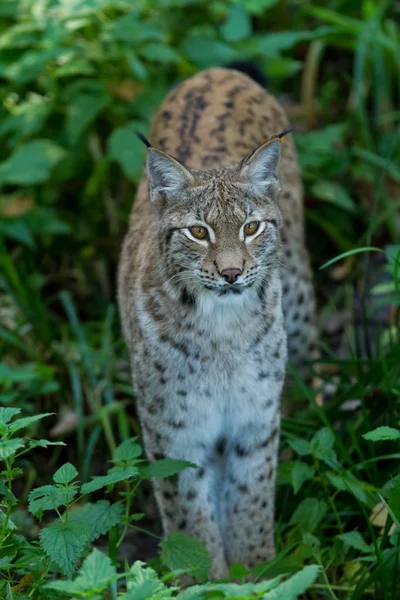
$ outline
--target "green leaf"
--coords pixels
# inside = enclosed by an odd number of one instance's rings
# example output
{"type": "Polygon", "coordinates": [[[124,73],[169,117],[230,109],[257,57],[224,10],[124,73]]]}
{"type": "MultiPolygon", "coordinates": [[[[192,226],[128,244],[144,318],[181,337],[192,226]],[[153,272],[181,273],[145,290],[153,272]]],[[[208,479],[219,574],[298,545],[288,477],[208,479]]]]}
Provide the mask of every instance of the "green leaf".
{"type": "Polygon", "coordinates": [[[0,407],[0,420],[4,423],[9,423],[15,415],[19,414],[22,410],[18,408],[8,408],[0,407]]]}
{"type": "Polygon", "coordinates": [[[167,587],[164,583],[160,581],[155,570],[151,568],[142,561],[135,561],[131,567],[127,574],[127,593],[121,597],[121,600],[145,600],[149,599],[154,600],[163,600],[168,598],[172,598],[172,593],[175,588],[171,587],[167,587]]]}
{"type": "Polygon", "coordinates": [[[22,218],[14,219],[7,218],[0,222],[0,237],[7,238],[11,239],[27,246],[31,248],[35,248],[35,243],[30,229],[22,218]]]}
{"type": "Polygon", "coordinates": [[[56,521],[41,531],[40,536],[40,544],[42,548],[46,553],[62,570],[67,575],[71,575],[75,568],[75,564],[83,552],[88,541],[89,528],[84,522],[73,522],[65,524],[60,521],[56,521]]]}
{"type": "Polygon", "coordinates": [[[90,527],[89,540],[93,541],[101,535],[105,534],[114,526],[121,522],[123,511],[123,505],[119,502],[112,504],[106,500],[101,500],[95,503],[88,503],[81,507],[75,509],[69,513],[68,521],[70,522],[79,521],[84,522],[90,527]]]}
{"type": "Polygon", "coordinates": [[[168,64],[179,63],[181,60],[179,53],[173,48],[164,44],[153,42],[142,47],[139,51],[140,56],[150,61],[156,62],[162,64],[168,64]]]}
{"type": "Polygon", "coordinates": [[[49,62],[59,58],[62,52],[67,52],[57,48],[53,48],[48,50],[33,50],[24,52],[19,60],[11,65],[5,70],[4,75],[6,78],[21,84],[25,84],[35,80],[42,74],[49,62]]]}
{"type": "Polygon", "coordinates": [[[107,146],[108,155],[114,160],[118,162],[126,176],[130,178],[134,181],[138,181],[142,175],[145,150],[145,146],[138,138],[136,134],[136,130],[143,131],[143,123],[137,122],[131,122],[123,126],[114,130],[108,139],[107,146]]]}
{"type": "Polygon", "coordinates": [[[388,505],[399,522],[400,520],[400,475],[396,476],[391,482],[391,487],[389,493],[389,499],[388,505]]]}
{"type": "Polygon", "coordinates": [[[150,465],[143,468],[143,477],[147,479],[154,477],[161,479],[165,478],[170,477],[188,468],[196,468],[198,466],[193,463],[185,461],[167,458],[152,462],[150,465]]]}
{"type": "Polygon", "coordinates": [[[381,426],[367,433],[362,436],[365,440],[370,441],[376,442],[381,441],[392,441],[400,439],[400,430],[391,427],[385,426],[381,426]]]}
{"type": "Polygon", "coordinates": [[[230,46],[205,35],[193,34],[191,33],[183,43],[180,48],[181,52],[187,56],[191,61],[199,67],[203,68],[214,65],[225,64],[237,57],[238,52],[230,46]]]}
{"type": "Polygon", "coordinates": [[[239,563],[237,563],[230,566],[229,573],[231,579],[244,579],[249,573],[248,569],[243,565],[239,563]]]}
{"type": "Polygon", "coordinates": [[[290,520],[290,524],[299,526],[300,529],[305,532],[310,532],[314,531],[327,512],[328,506],[325,501],[315,498],[306,498],[298,505],[290,520]]]}
{"type": "Polygon", "coordinates": [[[237,3],[232,6],[230,10],[226,21],[221,27],[221,32],[225,40],[229,42],[236,42],[250,37],[252,32],[251,20],[246,10],[241,4],[237,3]]]}
{"type": "Polygon", "coordinates": [[[24,447],[24,440],[19,438],[8,440],[0,440],[0,460],[5,460],[10,457],[16,454],[19,449],[24,447]]]}
{"type": "Polygon", "coordinates": [[[119,445],[116,450],[113,458],[113,462],[128,462],[133,461],[137,458],[142,454],[142,449],[137,442],[137,437],[126,440],[119,445]]]}
{"type": "Polygon", "coordinates": [[[136,585],[120,597],[120,600],[159,600],[159,598],[172,598],[172,592],[161,596],[157,594],[158,586],[158,581],[146,581],[136,585]]]}
{"type": "Polygon", "coordinates": [[[295,438],[297,439],[289,439],[288,442],[290,446],[297,454],[301,456],[305,456],[311,454],[310,443],[306,440],[299,438],[295,438]]]}
{"type": "Polygon", "coordinates": [[[103,476],[95,477],[90,482],[83,485],[81,489],[83,494],[88,494],[98,490],[102,488],[133,477],[137,477],[139,474],[139,470],[135,467],[131,467],[123,468],[117,467],[117,468],[110,470],[107,475],[103,476]]]}
{"type": "Polygon", "coordinates": [[[54,442],[41,439],[43,440],[30,440],[28,444],[28,449],[33,449],[37,447],[47,448],[49,446],[55,446],[57,445],[62,446],[66,446],[66,444],[65,443],[60,441],[54,442]]]}
{"type": "Polygon", "coordinates": [[[322,27],[307,31],[290,31],[270,32],[255,39],[252,49],[255,53],[264,57],[279,57],[282,52],[290,49],[301,42],[307,41],[324,37],[328,33],[332,32],[332,27],[322,27]]]}
{"type": "Polygon", "coordinates": [[[70,463],[66,463],[59,468],[53,476],[53,482],[60,484],[67,484],[75,478],[78,474],[78,472],[74,466],[70,463]]]}
{"type": "Polygon", "coordinates": [[[188,571],[195,576],[201,579],[206,579],[211,565],[211,558],[206,548],[196,539],[184,533],[171,533],[166,540],[160,543],[161,551],[161,559],[164,565],[173,571],[179,569],[188,571]]]}
{"type": "Polygon", "coordinates": [[[335,436],[331,428],[325,427],[316,432],[311,441],[310,448],[312,454],[317,458],[329,464],[336,461],[336,454],[333,448],[335,441],[335,436]]]}
{"type": "Polygon", "coordinates": [[[297,494],[300,489],[305,482],[313,478],[315,472],[314,468],[301,461],[296,461],[293,467],[292,474],[292,482],[294,493],[297,494]]]}
{"type": "Polygon", "coordinates": [[[332,204],[351,213],[355,213],[358,212],[358,208],[356,204],[344,187],[334,182],[327,180],[318,180],[311,188],[311,194],[319,199],[332,204]]]}
{"type": "Polygon", "coordinates": [[[357,531],[353,531],[342,534],[335,536],[339,539],[344,542],[346,546],[356,549],[363,553],[370,553],[374,551],[374,546],[366,544],[361,534],[357,531]]]}
{"type": "Polygon", "coordinates": [[[111,582],[116,580],[117,576],[116,570],[108,556],[96,549],[94,549],[85,560],[79,572],[79,581],[85,582],[86,589],[98,593],[107,588],[111,582]]]}
{"type": "Polygon", "coordinates": [[[0,184],[30,185],[42,183],[50,178],[51,171],[65,156],[65,150],[49,140],[42,139],[27,142],[19,147],[7,160],[0,164],[0,184]]]}
{"type": "Polygon", "coordinates": [[[136,11],[131,11],[129,14],[113,21],[113,22],[109,24],[108,33],[111,38],[124,42],[134,47],[148,40],[161,40],[163,37],[163,33],[158,26],[144,22],[139,19],[136,11]]]}
{"type": "Polygon", "coordinates": [[[329,480],[333,486],[342,491],[350,492],[364,504],[369,504],[369,498],[366,490],[373,492],[373,488],[368,490],[368,486],[363,482],[359,481],[353,474],[349,473],[341,475],[330,472],[327,472],[326,475],[329,480]]]}
{"type": "Polygon", "coordinates": [[[76,95],[70,102],[67,113],[67,118],[65,127],[68,140],[71,145],[75,145],[89,126],[97,117],[111,102],[111,97],[107,94],[100,92],[96,94],[92,93],[81,93],[76,95]]]}
{"type": "Polygon", "coordinates": [[[37,422],[37,421],[49,416],[53,415],[55,413],[45,413],[43,414],[35,415],[28,417],[18,419],[12,422],[9,427],[10,431],[13,433],[29,426],[33,423],[37,422]]]}
{"type": "Polygon", "coordinates": [[[46,510],[53,510],[61,506],[65,506],[72,502],[77,492],[77,486],[73,484],[69,486],[50,485],[42,486],[31,491],[29,495],[29,511],[33,514],[38,514],[46,510]]]}
{"type": "Polygon", "coordinates": [[[353,249],[345,252],[333,258],[325,263],[318,268],[321,270],[345,258],[356,254],[361,253],[372,251],[379,252],[383,253],[384,252],[381,248],[370,247],[365,247],[353,249]]]}
{"type": "Polygon", "coordinates": [[[271,591],[267,596],[268,600],[295,600],[306,591],[308,587],[314,583],[319,574],[321,569],[318,565],[311,565],[305,567],[286,581],[280,584],[276,589],[271,591]]]}

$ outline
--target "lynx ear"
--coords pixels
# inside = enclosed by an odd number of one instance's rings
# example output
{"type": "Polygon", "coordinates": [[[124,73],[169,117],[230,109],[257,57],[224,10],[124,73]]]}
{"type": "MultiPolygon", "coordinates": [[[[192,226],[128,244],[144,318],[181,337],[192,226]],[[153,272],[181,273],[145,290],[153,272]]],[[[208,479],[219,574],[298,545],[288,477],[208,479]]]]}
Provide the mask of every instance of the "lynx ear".
{"type": "Polygon", "coordinates": [[[177,194],[183,189],[193,183],[194,179],[190,172],[171,156],[156,148],[149,148],[147,155],[147,171],[150,183],[150,187],[152,195],[156,195],[162,192],[166,193],[177,194]]]}
{"type": "Polygon", "coordinates": [[[240,176],[243,182],[249,184],[260,194],[263,195],[274,192],[278,188],[279,182],[280,140],[276,138],[262,145],[244,160],[240,172],[240,176]]]}

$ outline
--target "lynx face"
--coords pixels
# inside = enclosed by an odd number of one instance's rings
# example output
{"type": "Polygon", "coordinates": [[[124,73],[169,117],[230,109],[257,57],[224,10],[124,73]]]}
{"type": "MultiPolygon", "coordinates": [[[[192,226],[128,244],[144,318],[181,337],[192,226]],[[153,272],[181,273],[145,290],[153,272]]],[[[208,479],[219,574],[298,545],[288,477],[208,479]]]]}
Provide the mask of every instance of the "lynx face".
{"type": "Polygon", "coordinates": [[[169,277],[168,283],[193,296],[207,294],[217,297],[229,297],[241,295],[249,289],[261,285],[268,276],[269,267],[276,262],[280,239],[281,215],[276,200],[280,150],[279,141],[273,141],[262,146],[238,165],[213,171],[198,171],[188,170],[170,156],[156,149],[150,149],[147,168],[150,182],[151,197],[157,208],[158,229],[164,261],[169,277]]]}

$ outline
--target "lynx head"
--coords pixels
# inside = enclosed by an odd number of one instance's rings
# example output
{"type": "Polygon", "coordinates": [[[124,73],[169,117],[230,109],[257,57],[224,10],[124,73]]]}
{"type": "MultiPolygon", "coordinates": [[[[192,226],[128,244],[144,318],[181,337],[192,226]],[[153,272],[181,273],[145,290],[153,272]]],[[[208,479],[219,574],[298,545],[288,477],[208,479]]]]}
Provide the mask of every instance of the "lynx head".
{"type": "Polygon", "coordinates": [[[250,288],[257,289],[266,281],[276,265],[280,238],[281,215],[276,198],[279,186],[280,143],[277,138],[264,144],[238,164],[211,171],[196,171],[185,167],[168,154],[154,148],[148,149],[147,166],[151,198],[156,207],[159,241],[168,285],[175,286],[178,292],[194,297],[206,294],[216,297],[228,297],[245,294],[250,288]]]}

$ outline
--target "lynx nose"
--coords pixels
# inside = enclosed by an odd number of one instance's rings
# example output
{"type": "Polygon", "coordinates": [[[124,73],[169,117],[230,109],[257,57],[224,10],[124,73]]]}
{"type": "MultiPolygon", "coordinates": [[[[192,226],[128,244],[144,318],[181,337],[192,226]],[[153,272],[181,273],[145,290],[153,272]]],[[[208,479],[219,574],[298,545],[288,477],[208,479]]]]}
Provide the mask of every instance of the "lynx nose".
{"type": "Polygon", "coordinates": [[[228,283],[233,284],[241,274],[242,270],[234,268],[227,268],[229,269],[224,269],[220,274],[225,278],[228,283]]]}

